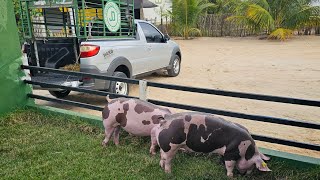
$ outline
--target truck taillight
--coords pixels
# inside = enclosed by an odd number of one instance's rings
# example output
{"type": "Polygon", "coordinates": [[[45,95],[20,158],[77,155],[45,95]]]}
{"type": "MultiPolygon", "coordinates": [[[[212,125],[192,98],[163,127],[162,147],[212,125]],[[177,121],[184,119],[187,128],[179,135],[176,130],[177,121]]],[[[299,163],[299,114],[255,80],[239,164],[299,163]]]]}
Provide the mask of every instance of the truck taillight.
{"type": "Polygon", "coordinates": [[[85,45],[81,45],[80,48],[80,57],[82,58],[86,58],[91,57],[97,55],[100,49],[100,46],[95,45],[83,44],[85,45]]]}

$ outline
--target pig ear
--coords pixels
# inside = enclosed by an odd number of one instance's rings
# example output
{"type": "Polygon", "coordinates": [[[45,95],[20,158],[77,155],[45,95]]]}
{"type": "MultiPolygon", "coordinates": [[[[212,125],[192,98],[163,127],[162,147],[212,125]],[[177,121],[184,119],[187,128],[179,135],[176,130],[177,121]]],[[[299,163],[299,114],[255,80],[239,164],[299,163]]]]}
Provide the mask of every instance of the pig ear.
{"type": "Polygon", "coordinates": [[[159,121],[160,125],[162,125],[166,123],[166,119],[165,121],[163,117],[160,117],[157,119],[161,120],[159,121]]]}
{"type": "Polygon", "coordinates": [[[165,124],[166,121],[165,120],[161,120],[160,122],[160,126],[161,125],[165,124]]]}
{"type": "Polygon", "coordinates": [[[107,102],[111,102],[112,99],[109,97],[109,93],[106,97],[107,102]]]}
{"type": "Polygon", "coordinates": [[[259,170],[260,171],[266,172],[271,171],[268,167],[266,163],[262,160],[258,162],[257,161],[256,166],[259,170]]]}
{"type": "Polygon", "coordinates": [[[261,153],[259,153],[261,158],[264,160],[268,161],[269,159],[270,161],[270,157],[267,156],[261,153]]]}

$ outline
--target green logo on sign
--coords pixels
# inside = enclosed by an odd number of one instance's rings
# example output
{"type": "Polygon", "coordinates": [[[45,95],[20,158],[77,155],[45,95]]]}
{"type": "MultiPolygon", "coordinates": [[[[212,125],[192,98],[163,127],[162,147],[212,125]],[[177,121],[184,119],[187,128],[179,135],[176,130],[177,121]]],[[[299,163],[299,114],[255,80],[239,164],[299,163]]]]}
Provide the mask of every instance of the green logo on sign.
{"type": "Polygon", "coordinates": [[[104,17],[104,21],[106,26],[109,30],[109,31],[113,32],[117,32],[120,28],[121,22],[121,15],[120,10],[117,4],[113,2],[109,2],[105,4],[103,15],[104,17]]]}
{"type": "Polygon", "coordinates": [[[115,21],[115,14],[112,10],[111,15],[111,19],[110,17],[109,21],[115,21]]]}

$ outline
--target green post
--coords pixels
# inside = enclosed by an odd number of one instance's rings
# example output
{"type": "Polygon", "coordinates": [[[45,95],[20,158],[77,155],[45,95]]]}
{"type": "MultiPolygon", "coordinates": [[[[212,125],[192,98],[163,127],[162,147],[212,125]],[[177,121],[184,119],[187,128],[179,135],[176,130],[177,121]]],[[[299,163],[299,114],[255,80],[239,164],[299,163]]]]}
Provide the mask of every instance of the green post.
{"type": "Polygon", "coordinates": [[[24,22],[25,24],[23,14],[24,13],[22,8],[22,4],[21,0],[19,2],[20,14],[21,24],[23,36],[24,38],[26,35],[25,29],[24,22]]]}
{"type": "MultiPolygon", "coordinates": [[[[118,6],[119,6],[120,12],[121,13],[121,3],[120,0],[118,0],[118,6]]],[[[120,36],[122,36],[122,25],[120,25],[120,36]]],[[[121,22],[120,24],[122,24],[121,22]]],[[[120,18],[122,18],[120,17],[120,18]]],[[[128,5],[127,5],[128,6],[128,5]]],[[[121,16],[121,15],[120,15],[121,16]]]]}
{"type": "MultiPolygon", "coordinates": [[[[103,36],[106,36],[106,29],[105,24],[105,20],[106,19],[102,18],[103,20],[103,36]]],[[[104,16],[104,6],[106,1],[102,1],[102,17],[104,16]]]]}
{"type": "MultiPolygon", "coordinates": [[[[23,71],[20,70],[20,66],[22,63],[22,55],[20,47],[17,25],[15,20],[14,9],[12,0],[4,0],[4,2],[0,3],[0,41],[3,42],[0,51],[0,81],[1,85],[0,90],[0,115],[5,113],[15,108],[22,107],[28,103],[28,99],[26,95],[28,92],[32,92],[30,86],[24,84],[21,79],[24,75],[23,71]]],[[[34,103],[31,100],[30,103],[34,103]]]]}
{"type": "Polygon", "coordinates": [[[85,37],[89,36],[87,35],[86,26],[87,28],[86,24],[87,22],[85,16],[85,9],[86,5],[85,7],[85,2],[86,1],[82,0],[82,13],[84,25],[84,37],[85,37]]]}
{"type": "Polygon", "coordinates": [[[73,17],[74,21],[76,24],[74,25],[77,38],[78,37],[80,37],[80,25],[79,25],[81,21],[80,21],[79,17],[80,19],[78,8],[78,1],[76,0],[74,2],[74,10],[72,10],[73,14],[73,17]],[[75,9],[75,13],[74,11],[75,9]]]}
{"type": "Polygon", "coordinates": [[[33,28],[31,24],[31,18],[29,8],[29,2],[26,2],[26,14],[27,18],[28,26],[29,37],[31,38],[32,37],[33,38],[34,37],[33,28]]]}

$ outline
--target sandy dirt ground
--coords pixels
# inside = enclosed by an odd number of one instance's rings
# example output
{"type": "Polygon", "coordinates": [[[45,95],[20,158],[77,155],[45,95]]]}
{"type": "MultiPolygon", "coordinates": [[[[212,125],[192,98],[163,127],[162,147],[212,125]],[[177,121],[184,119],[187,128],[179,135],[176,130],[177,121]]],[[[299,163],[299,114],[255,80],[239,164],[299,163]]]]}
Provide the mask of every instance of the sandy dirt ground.
{"type": "MultiPolygon", "coordinates": [[[[182,50],[182,67],[180,75],[174,78],[170,78],[162,75],[153,75],[143,78],[151,81],[206,88],[271,95],[320,100],[320,36],[311,36],[309,37],[297,37],[285,42],[279,42],[263,40],[257,40],[257,38],[201,38],[187,41],[177,40],[182,50]]],[[[175,91],[155,88],[148,88],[148,98],[199,106],[252,114],[263,115],[320,123],[320,108],[286,104],[242,99],[175,91]]],[[[263,135],[298,141],[307,143],[320,144],[320,131],[261,122],[225,117],[228,120],[235,121],[246,126],[253,134],[263,135]]],[[[286,151],[298,154],[320,158],[320,152],[272,144],[268,143],[258,142],[259,146],[277,150],[286,151]]],[[[81,93],[72,92],[68,99],[92,104],[101,106],[105,105],[105,98],[81,93]]],[[[101,116],[101,112],[47,102],[41,101],[37,101],[37,103],[71,110],[84,113],[101,116]]],[[[138,96],[138,87],[131,86],[130,95],[138,96]]],[[[40,90],[36,90],[34,94],[51,95],[46,91],[40,90]]],[[[181,112],[181,110],[173,109],[177,112],[181,112]]]]}

